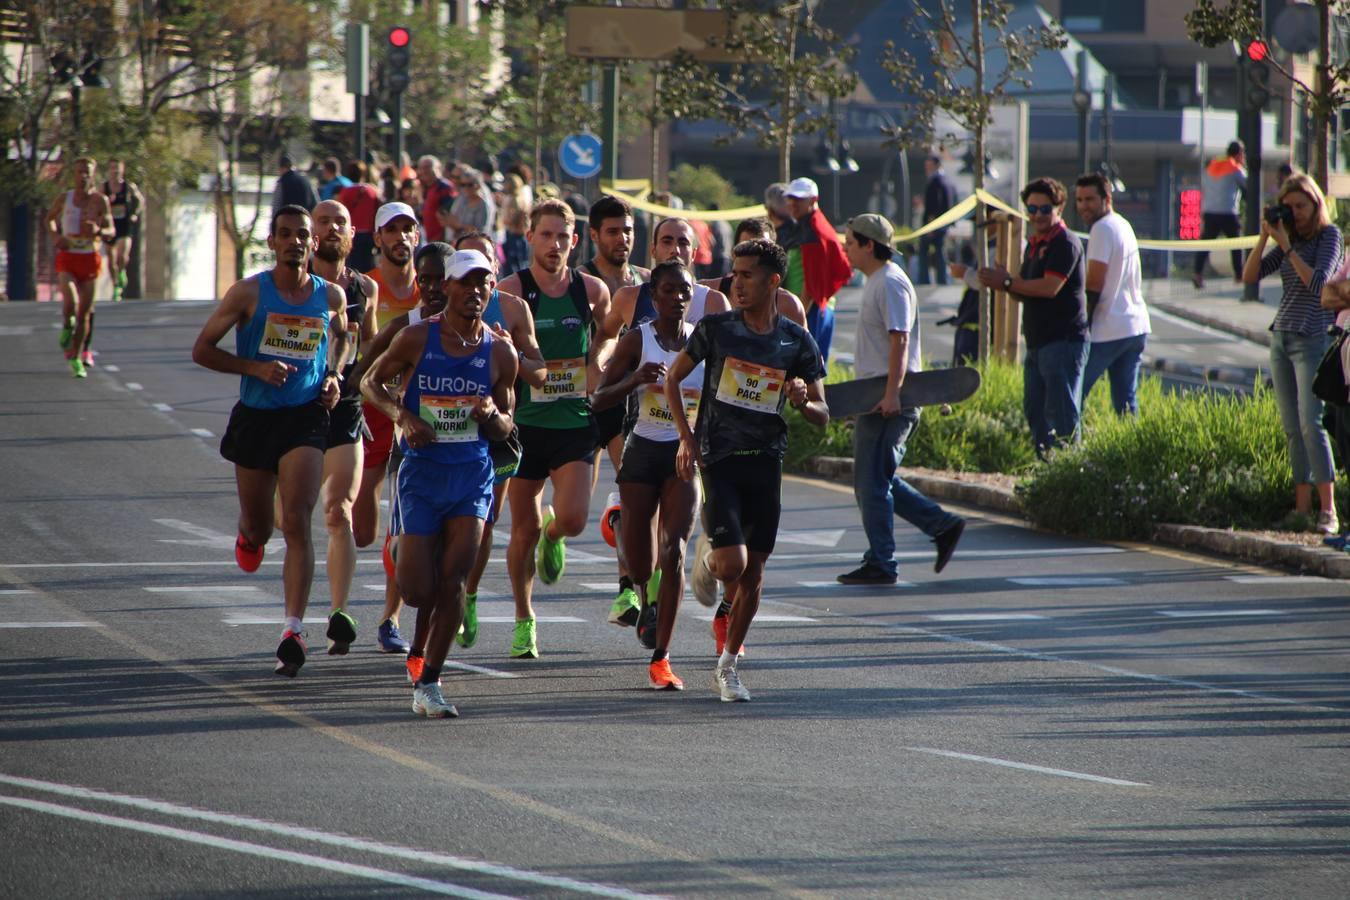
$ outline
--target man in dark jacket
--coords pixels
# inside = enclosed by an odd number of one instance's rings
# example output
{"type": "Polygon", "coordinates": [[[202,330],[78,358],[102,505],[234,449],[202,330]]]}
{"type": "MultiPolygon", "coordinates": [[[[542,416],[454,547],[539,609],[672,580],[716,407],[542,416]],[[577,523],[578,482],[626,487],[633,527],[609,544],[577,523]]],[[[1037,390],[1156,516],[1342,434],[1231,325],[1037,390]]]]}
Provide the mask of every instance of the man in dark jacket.
{"type": "MultiPolygon", "coordinates": [[[[927,156],[924,164],[928,179],[924,197],[923,224],[929,223],[953,207],[957,201],[957,188],[950,176],[943,170],[941,156],[934,154],[927,156]]],[[[948,284],[946,263],[943,257],[943,247],[948,228],[942,228],[919,237],[919,266],[917,277],[917,284],[929,284],[929,264],[935,267],[937,285],[948,284]]]]}
{"type": "Polygon", "coordinates": [[[284,206],[293,205],[312,211],[319,201],[315,188],[307,177],[294,169],[294,162],[290,154],[282,154],[279,160],[280,174],[275,184],[272,201],[273,215],[284,206]]]}

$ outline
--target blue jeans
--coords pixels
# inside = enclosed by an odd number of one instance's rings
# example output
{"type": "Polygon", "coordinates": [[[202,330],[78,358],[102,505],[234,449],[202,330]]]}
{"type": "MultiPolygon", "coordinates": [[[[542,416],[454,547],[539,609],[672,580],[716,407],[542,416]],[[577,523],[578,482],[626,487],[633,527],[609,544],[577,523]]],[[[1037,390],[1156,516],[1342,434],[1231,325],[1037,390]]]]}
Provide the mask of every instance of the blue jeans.
{"type": "Polygon", "coordinates": [[[1060,439],[1077,440],[1080,421],[1083,373],[1088,355],[1088,343],[1082,340],[1058,340],[1037,348],[1028,347],[1024,363],[1024,412],[1038,450],[1056,446],[1060,439]]]}
{"type": "Polygon", "coordinates": [[[1328,345],[1326,334],[1302,335],[1290,332],[1271,332],[1270,358],[1272,382],[1282,426],[1286,436],[1294,484],[1319,484],[1334,481],[1332,453],[1329,438],[1322,425],[1324,403],[1312,393],[1312,382],[1321,359],[1328,345]]]}
{"type": "Polygon", "coordinates": [[[894,575],[898,569],[894,554],[893,516],[898,515],[930,537],[940,534],[958,522],[960,517],[948,512],[911,486],[895,473],[905,453],[907,439],[919,421],[918,408],[905,408],[898,416],[886,417],[879,414],[866,414],[856,417],[854,438],[854,492],[869,545],[862,559],[894,575]]]}
{"type": "Polygon", "coordinates": [[[808,330],[816,342],[823,360],[827,362],[834,328],[835,315],[832,306],[828,304],[823,308],[814,303],[809,303],[806,313],[808,330]]]}
{"type": "Polygon", "coordinates": [[[1137,388],[1141,357],[1147,342],[1147,333],[1112,341],[1091,343],[1083,378],[1082,400],[1085,404],[1093,386],[1103,373],[1108,374],[1112,405],[1117,414],[1138,415],[1137,388]]]}

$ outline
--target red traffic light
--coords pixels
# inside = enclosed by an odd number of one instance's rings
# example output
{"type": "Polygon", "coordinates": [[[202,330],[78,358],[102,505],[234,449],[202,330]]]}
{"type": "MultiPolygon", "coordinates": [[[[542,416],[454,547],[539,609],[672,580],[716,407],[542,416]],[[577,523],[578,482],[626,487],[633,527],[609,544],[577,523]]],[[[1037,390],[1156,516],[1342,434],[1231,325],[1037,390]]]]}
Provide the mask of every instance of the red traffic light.
{"type": "Polygon", "coordinates": [[[1265,41],[1258,39],[1252,41],[1247,45],[1246,52],[1249,59],[1255,62],[1260,62],[1266,59],[1269,54],[1269,46],[1265,41]]]}
{"type": "Polygon", "coordinates": [[[397,26],[389,30],[388,37],[388,41],[391,46],[397,48],[405,48],[410,44],[411,36],[409,29],[402,26],[397,26]]]}

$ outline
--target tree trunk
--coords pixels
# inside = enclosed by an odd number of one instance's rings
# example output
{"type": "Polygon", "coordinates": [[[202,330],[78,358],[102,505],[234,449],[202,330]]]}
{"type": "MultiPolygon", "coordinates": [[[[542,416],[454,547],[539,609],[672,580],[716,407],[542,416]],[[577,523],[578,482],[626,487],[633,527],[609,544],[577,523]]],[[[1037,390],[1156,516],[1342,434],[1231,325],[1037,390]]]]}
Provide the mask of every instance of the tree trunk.
{"type": "Polygon", "coordinates": [[[1316,4],[1319,17],[1319,41],[1313,86],[1315,95],[1310,98],[1313,116],[1311,140],[1310,168],[1315,179],[1324,192],[1329,188],[1329,154],[1328,150],[1330,105],[1329,98],[1331,91],[1330,41],[1331,23],[1329,0],[1317,0],[1316,4]]]}
{"type": "MultiPolygon", "coordinates": [[[[786,85],[782,110],[783,118],[780,135],[779,180],[785,183],[791,181],[791,157],[794,139],[794,131],[797,102],[797,90],[795,84],[789,79],[786,85]]],[[[788,34],[787,57],[790,66],[795,59],[795,50],[799,26],[795,12],[788,23],[788,34]]]]}
{"type": "MultiPolygon", "coordinates": [[[[543,102],[545,74],[543,70],[543,45],[536,43],[535,70],[536,84],[534,102],[534,169],[536,184],[543,180],[542,175],[542,150],[544,126],[543,115],[543,102]]],[[[555,173],[554,178],[559,176],[555,173]]]]}
{"type": "Polygon", "coordinates": [[[660,127],[656,113],[660,89],[661,75],[659,68],[654,64],[651,71],[652,79],[651,114],[649,119],[650,141],[650,163],[649,168],[650,190],[654,193],[667,185],[662,185],[659,179],[660,165],[660,127]]]}
{"type": "MultiPolygon", "coordinates": [[[[984,189],[985,136],[989,113],[988,100],[984,93],[985,77],[985,53],[982,27],[982,0],[971,0],[972,14],[972,50],[974,85],[975,95],[980,98],[980,107],[974,123],[973,134],[974,138],[973,183],[976,191],[984,189]]],[[[979,294],[978,360],[985,361],[989,359],[993,324],[991,291],[981,287],[979,294]]],[[[981,227],[988,220],[989,210],[977,205],[975,224],[975,249],[977,265],[982,268],[988,266],[988,229],[981,227]]],[[[943,263],[939,247],[939,264],[943,263]]]]}

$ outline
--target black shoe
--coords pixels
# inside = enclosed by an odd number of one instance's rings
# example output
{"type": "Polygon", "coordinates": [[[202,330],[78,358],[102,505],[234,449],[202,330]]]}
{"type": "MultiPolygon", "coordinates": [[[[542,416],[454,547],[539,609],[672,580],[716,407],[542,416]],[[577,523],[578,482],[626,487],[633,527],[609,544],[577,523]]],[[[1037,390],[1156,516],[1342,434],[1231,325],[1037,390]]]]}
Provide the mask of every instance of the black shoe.
{"type": "Polygon", "coordinates": [[[956,523],[933,539],[937,548],[937,553],[934,570],[937,574],[942,572],[950,559],[963,533],[965,526],[965,519],[959,519],[956,523]]]}
{"type": "Polygon", "coordinates": [[[656,604],[650,604],[641,611],[636,628],[637,637],[642,646],[650,650],[654,650],[656,646],[658,617],[656,604]]]}
{"type": "Polygon", "coordinates": [[[842,584],[855,585],[892,585],[896,583],[897,576],[870,562],[866,562],[854,571],[837,576],[837,581],[842,584]]]}

